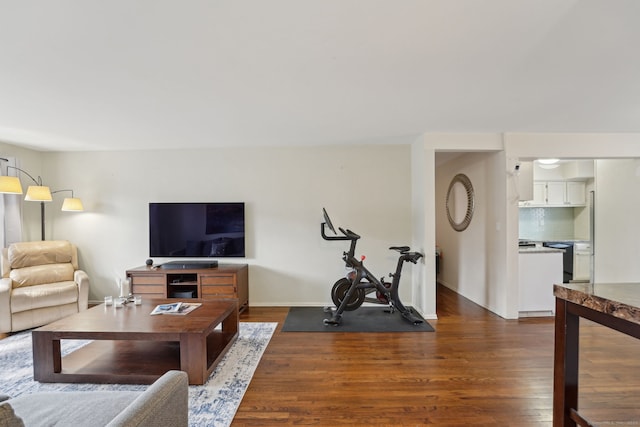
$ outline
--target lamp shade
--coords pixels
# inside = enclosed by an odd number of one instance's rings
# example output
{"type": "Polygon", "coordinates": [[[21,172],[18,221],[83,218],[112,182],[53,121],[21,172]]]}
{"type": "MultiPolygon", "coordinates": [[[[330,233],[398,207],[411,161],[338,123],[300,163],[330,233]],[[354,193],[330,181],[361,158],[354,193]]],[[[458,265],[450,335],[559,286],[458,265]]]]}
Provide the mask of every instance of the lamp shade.
{"type": "Polygon", "coordinates": [[[61,210],[64,211],[84,211],[83,206],[81,200],[78,198],[65,198],[63,202],[61,210]]]}
{"type": "Polygon", "coordinates": [[[11,194],[22,194],[23,192],[22,188],[21,183],[18,177],[4,176],[0,176],[0,193],[11,194]]]}
{"type": "Polygon", "coordinates": [[[45,186],[29,186],[25,198],[26,201],[36,201],[47,202],[52,200],[52,196],[49,187],[45,186]]]}

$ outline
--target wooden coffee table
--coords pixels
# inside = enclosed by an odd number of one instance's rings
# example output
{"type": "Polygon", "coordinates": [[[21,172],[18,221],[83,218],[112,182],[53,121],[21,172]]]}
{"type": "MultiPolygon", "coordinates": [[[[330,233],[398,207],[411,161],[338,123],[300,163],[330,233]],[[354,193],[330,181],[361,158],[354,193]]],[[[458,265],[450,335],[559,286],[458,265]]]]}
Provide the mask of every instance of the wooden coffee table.
{"type": "Polygon", "coordinates": [[[237,300],[187,300],[203,304],[187,315],[149,315],[154,307],[160,303],[183,301],[178,299],[145,300],[137,306],[131,303],[119,308],[102,304],[36,329],[32,332],[34,368],[34,380],[41,382],[149,384],[169,370],[175,369],[187,372],[190,384],[204,384],[216,366],[237,338],[239,326],[237,300]],[[92,340],[94,341],[61,358],[61,340],[92,340]]]}

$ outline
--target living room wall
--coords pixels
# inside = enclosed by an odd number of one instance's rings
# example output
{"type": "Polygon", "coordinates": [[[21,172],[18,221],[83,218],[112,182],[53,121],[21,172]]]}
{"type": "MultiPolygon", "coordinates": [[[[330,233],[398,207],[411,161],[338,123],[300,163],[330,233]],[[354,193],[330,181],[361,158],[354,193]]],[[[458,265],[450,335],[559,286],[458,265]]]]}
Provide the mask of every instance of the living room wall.
{"type": "MultiPolygon", "coordinates": [[[[395,267],[395,257],[387,248],[392,245],[411,244],[411,176],[410,145],[358,145],[354,146],[323,146],[304,148],[227,148],[191,150],[44,153],[43,174],[53,187],[72,188],[85,204],[85,213],[70,213],[52,209],[47,210],[47,239],[69,239],[78,245],[81,263],[92,279],[90,298],[98,300],[115,292],[115,277],[123,276],[126,269],[142,265],[148,257],[148,202],[177,201],[243,201],[246,205],[247,239],[247,258],[229,260],[250,264],[250,305],[320,305],[330,303],[330,286],[346,272],[340,256],[347,247],[344,242],[326,242],[320,237],[321,210],[326,207],[335,225],[350,228],[362,236],[357,253],[366,255],[369,268],[377,274],[385,275],[395,267]]],[[[404,272],[402,298],[411,302],[411,267],[404,272]]],[[[158,264],[167,260],[155,259],[158,264]]]]}
{"type": "MultiPolygon", "coordinates": [[[[433,181],[435,177],[434,152],[454,150],[460,152],[505,151],[504,164],[495,166],[494,184],[501,186],[506,197],[505,241],[495,247],[504,252],[494,263],[505,265],[507,289],[502,285],[489,284],[489,292],[496,295],[506,292],[506,306],[495,312],[504,317],[517,317],[517,276],[518,208],[510,172],[517,160],[541,157],[594,158],[640,158],[640,136],[633,134],[425,134],[411,147],[404,145],[329,146],[304,148],[232,148],[201,150],[46,153],[0,143],[1,155],[18,157],[23,167],[56,189],[71,187],[85,201],[86,213],[60,213],[61,196],[47,206],[47,238],[66,238],[80,245],[81,263],[93,277],[92,298],[99,299],[105,293],[114,291],[115,278],[129,268],[142,264],[147,257],[147,202],[154,201],[244,200],[247,204],[247,217],[250,222],[247,259],[234,261],[250,263],[251,305],[312,305],[329,303],[329,286],[345,272],[339,257],[345,248],[336,242],[324,242],[319,235],[322,206],[326,207],[337,224],[354,229],[363,236],[359,252],[367,255],[367,262],[374,272],[387,272],[394,266],[394,259],[385,248],[393,244],[412,243],[421,249],[435,246],[435,227],[434,204],[443,203],[436,198],[433,181]]],[[[627,225],[616,244],[596,270],[596,280],[613,280],[607,272],[634,277],[635,265],[618,258],[618,250],[633,248],[635,234],[628,232],[635,210],[615,209],[600,210],[599,221],[627,225]]],[[[408,284],[413,270],[413,293],[410,286],[403,287],[402,299],[417,305],[428,316],[435,316],[435,290],[433,265],[410,266],[402,282],[408,284]]],[[[39,240],[39,204],[23,203],[25,239],[39,240]]],[[[624,188],[637,180],[637,168],[631,168],[622,181],[624,188]]],[[[603,226],[595,231],[598,239],[603,226]]]]}

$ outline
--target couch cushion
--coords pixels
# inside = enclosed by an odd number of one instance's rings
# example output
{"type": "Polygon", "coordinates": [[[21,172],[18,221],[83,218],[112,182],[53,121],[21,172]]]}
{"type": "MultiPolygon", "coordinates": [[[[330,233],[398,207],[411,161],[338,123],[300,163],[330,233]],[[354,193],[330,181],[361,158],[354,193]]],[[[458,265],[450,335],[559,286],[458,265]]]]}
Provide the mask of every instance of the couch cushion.
{"type": "Polygon", "coordinates": [[[69,262],[62,264],[57,264],[39,265],[15,269],[11,270],[9,276],[12,280],[12,287],[15,288],[67,281],[74,281],[74,268],[69,262]]]}
{"type": "Polygon", "coordinates": [[[11,302],[11,312],[16,313],[28,310],[45,307],[56,306],[78,302],[78,288],[76,283],[72,281],[65,281],[54,283],[30,286],[17,288],[12,291],[11,302]]]}
{"type": "Polygon", "coordinates": [[[140,392],[124,391],[115,392],[111,391],[94,391],[90,392],[41,392],[30,395],[24,395],[11,400],[15,413],[23,419],[27,426],[105,426],[137,398],[140,392]]]}
{"type": "Polygon", "coordinates": [[[69,241],[37,241],[35,242],[19,242],[10,245],[8,249],[8,258],[11,268],[20,268],[38,265],[64,263],[68,263],[72,262],[72,247],[69,241]]]}
{"type": "Polygon", "coordinates": [[[23,420],[15,414],[13,409],[11,405],[7,402],[3,402],[0,406],[0,426],[5,427],[24,427],[23,420]]]}

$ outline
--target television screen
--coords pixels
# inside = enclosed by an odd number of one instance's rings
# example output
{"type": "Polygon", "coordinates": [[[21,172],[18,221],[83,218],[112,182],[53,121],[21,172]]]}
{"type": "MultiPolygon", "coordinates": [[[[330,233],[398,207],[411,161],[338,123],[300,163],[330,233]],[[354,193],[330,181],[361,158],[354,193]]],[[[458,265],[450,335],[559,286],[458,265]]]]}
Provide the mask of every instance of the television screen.
{"type": "Polygon", "coordinates": [[[245,230],[244,203],[149,203],[149,221],[150,257],[245,257],[245,230]]]}

